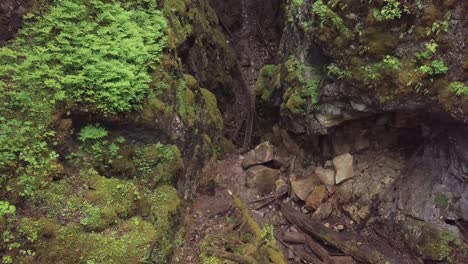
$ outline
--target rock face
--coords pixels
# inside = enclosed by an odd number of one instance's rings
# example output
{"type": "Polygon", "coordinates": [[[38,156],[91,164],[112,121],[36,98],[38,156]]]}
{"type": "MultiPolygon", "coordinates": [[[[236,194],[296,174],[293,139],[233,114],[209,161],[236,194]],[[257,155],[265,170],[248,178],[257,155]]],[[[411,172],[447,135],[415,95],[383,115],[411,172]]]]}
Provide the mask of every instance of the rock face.
{"type": "Polygon", "coordinates": [[[246,185],[250,188],[257,188],[260,194],[264,194],[269,193],[276,189],[276,182],[278,179],[278,171],[261,165],[250,167],[247,171],[246,185]]]}
{"type": "Polygon", "coordinates": [[[354,175],[353,161],[353,157],[351,154],[347,153],[342,155],[341,155],[333,159],[333,163],[336,171],[335,180],[338,185],[340,183],[347,179],[352,178],[354,175]]]}
{"type": "Polygon", "coordinates": [[[264,142],[256,147],[252,150],[245,154],[243,160],[242,165],[244,169],[248,168],[254,165],[263,164],[273,160],[274,156],[274,149],[273,145],[268,142],[264,142]]]}

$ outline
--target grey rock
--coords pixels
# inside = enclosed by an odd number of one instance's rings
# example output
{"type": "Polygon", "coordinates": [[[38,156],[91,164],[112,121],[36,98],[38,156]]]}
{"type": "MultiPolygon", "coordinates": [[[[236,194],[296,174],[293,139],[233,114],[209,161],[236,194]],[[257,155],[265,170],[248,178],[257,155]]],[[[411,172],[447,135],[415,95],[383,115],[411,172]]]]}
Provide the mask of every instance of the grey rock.
{"type": "Polygon", "coordinates": [[[329,201],[326,202],[321,204],[320,205],[312,215],[312,218],[317,220],[321,220],[325,219],[329,217],[333,210],[332,203],[329,201]]]}
{"type": "Polygon", "coordinates": [[[269,193],[276,189],[276,180],[277,182],[279,172],[278,171],[261,165],[257,165],[252,167],[247,170],[246,185],[250,188],[256,188],[261,194],[269,193]]]}
{"type": "Polygon", "coordinates": [[[289,192],[289,185],[282,179],[278,179],[275,183],[276,188],[275,189],[276,194],[279,195],[283,195],[289,192]]]}
{"type": "Polygon", "coordinates": [[[274,159],[274,146],[267,141],[257,146],[246,154],[245,153],[244,158],[242,164],[243,168],[245,169],[255,165],[266,163],[274,159]]]}
{"type": "Polygon", "coordinates": [[[353,162],[353,157],[351,154],[347,153],[342,155],[341,155],[333,159],[333,164],[335,168],[336,172],[335,178],[336,184],[338,184],[345,180],[353,177],[354,175],[353,162]]]}
{"type": "Polygon", "coordinates": [[[319,179],[323,184],[328,185],[330,186],[335,184],[335,171],[332,169],[326,169],[321,167],[317,167],[315,171],[315,173],[319,179]]]}

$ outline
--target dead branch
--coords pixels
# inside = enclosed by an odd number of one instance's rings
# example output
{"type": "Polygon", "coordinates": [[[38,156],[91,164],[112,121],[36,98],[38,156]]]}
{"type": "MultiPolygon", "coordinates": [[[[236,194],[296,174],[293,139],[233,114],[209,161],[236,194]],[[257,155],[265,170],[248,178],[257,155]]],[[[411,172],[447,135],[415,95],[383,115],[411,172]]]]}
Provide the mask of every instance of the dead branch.
{"type": "Polygon", "coordinates": [[[404,261],[400,259],[397,255],[392,252],[388,253],[387,252],[383,253],[378,247],[379,243],[382,243],[382,241],[371,243],[366,242],[363,238],[356,234],[348,232],[337,232],[327,228],[320,223],[310,221],[310,220],[307,216],[296,211],[288,205],[281,205],[281,211],[287,220],[292,224],[296,225],[304,232],[316,238],[324,241],[334,246],[347,254],[352,256],[357,259],[366,263],[377,264],[384,264],[388,262],[393,263],[403,263],[404,261]]]}
{"type": "Polygon", "coordinates": [[[297,232],[286,232],[284,235],[283,240],[286,242],[304,244],[308,246],[324,263],[329,264],[334,264],[334,262],[331,258],[327,250],[321,246],[321,245],[314,241],[311,237],[306,234],[297,232]]]}

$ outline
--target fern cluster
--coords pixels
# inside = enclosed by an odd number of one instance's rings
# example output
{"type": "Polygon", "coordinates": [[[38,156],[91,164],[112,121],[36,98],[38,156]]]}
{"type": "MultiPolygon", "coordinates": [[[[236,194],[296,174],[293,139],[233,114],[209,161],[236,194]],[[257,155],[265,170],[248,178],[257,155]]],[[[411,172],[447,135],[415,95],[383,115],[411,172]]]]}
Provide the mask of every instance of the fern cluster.
{"type": "Polygon", "coordinates": [[[95,0],[56,0],[46,15],[42,16],[33,14],[27,16],[25,25],[15,40],[6,47],[0,50],[0,78],[4,80],[0,85],[9,90],[24,89],[34,95],[48,98],[50,103],[65,101],[72,106],[77,106],[97,111],[103,114],[112,114],[137,109],[145,95],[150,79],[148,68],[156,63],[165,45],[165,35],[166,21],[160,12],[150,6],[149,11],[137,6],[125,9],[119,2],[95,0]]]}

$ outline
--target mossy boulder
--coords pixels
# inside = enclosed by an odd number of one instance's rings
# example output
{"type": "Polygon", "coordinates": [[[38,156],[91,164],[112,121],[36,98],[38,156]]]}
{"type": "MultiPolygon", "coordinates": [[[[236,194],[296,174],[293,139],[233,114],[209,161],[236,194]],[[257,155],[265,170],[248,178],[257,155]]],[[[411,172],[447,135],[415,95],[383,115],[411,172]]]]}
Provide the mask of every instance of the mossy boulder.
{"type": "Polygon", "coordinates": [[[138,172],[138,177],[144,182],[154,186],[159,182],[164,183],[172,182],[183,167],[183,163],[179,149],[174,145],[164,145],[159,143],[148,145],[140,149],[136,150],[135,163],[137,164],[138,172]]]}
{"type": "Polygon", "coordinates": [[[454,262],[453,261],[455,253],[462,245],[462,241],[458,229],[450,226],[436,223],[423,222],[415,220],[408,220],[403,223],[403,229],[405,233],[405,238],[409,245],[425,260],[454,262]]]}

